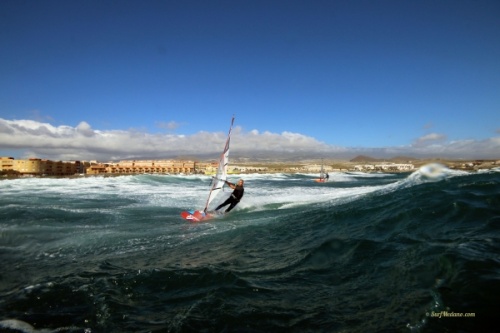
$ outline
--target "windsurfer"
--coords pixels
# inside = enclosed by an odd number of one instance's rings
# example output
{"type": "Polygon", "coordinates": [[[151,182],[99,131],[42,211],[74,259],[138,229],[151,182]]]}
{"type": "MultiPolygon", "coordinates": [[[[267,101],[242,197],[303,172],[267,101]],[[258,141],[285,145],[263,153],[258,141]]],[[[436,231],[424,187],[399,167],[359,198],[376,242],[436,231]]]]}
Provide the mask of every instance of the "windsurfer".
{"type": "Polygon", "coordinates": [[[236,184],[226,181],[225,182],[229,187],[233,189],[232,193],[227,200],[226,200],[215,209],[215,211],[216,211],[225,206],[229,204],[230,205],[225,212],[226,213],[227,213],[233,209],[239,202],[243,196],[244,192],[244,186],[243,188],[244,181],[245,180],[241,179],[236,184]]]}

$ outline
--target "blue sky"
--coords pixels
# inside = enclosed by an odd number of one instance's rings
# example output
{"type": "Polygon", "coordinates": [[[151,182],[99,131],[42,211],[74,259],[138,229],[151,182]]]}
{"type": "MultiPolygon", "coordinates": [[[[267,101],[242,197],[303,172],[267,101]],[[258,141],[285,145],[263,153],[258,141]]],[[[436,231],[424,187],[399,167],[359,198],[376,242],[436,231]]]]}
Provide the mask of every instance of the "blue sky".
{"type": "Polygon", "coordinates": [[[254,1],[38,1],[2,0],[0,7],[0,154],[17,158],[34,157],[57,159],[121,159],[209,153],[221,150],[232,114],[237,116],[231,151],[250,156],[255,152],[302,154],[306,151],[319,157],[348,158],[361,154],[386,156],[407,155],[418,157],[500,158],[500,1],[430,1],[254,1]]]}

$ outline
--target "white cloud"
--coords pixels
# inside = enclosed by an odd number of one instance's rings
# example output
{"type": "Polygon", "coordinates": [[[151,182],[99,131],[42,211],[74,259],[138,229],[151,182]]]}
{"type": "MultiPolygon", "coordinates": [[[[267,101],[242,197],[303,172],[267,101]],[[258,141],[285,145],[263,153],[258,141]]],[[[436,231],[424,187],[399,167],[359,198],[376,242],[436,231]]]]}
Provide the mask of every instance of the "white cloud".
{"type": "MultiPolygon", "coordinates": [[[[29,120],[8,120],[0,118],[0,156],[2,149],[9,152],[18,151],[23,155],[15,158],[39,157],[55,160],[101,160],[101,161],[144,158],[161,159],[179,156],[202,156],[206,158],[214,158],[218,156],[225,142],[227,133],[218,133],[202,131],[189,135],[167,133],[161,134],[153,134],[137,130],[111,130],[105,131],[95,130],[84,120],[75,127],[67,126],[54,126],[48,123],[29,120]]],[[[238,126],[233,129],[231,145],[232,155],[251,157],[258,156],[272,158],[310,158],[314,157],[349,158],[362,154],[377,157],[391,157],[399,155],[414,157],[473,158],[500,158],[500,136],[481,141],[469,140],[446,142],[446,135],[434,133],[416,139],[412,145],[399,147],[361,148],[340,147],[327,144],[316,139],[299,133],[285,132],[280,133],[260,132],[256,129],[246,132],[238,126]]]]}
{"type": "Polygon", "coordinates": [[[92,129],[90,125],[86,122],[82,121],[76,128],[77,133],[79,133],[84,136],[87,137],[91,137],[95,135],[96,134],[92,129]]]}
{"type": "Polygon", "coordinates": [[[445,142],[446,138],[446,136],[442,134],[432,133],[431,133],[417,139],[414,141],[413,146],[418,147],[428,146],[433,144],[445,142]]]}
{"type": "Polygon", "coordinates": [[[164,129],[170,130],[174,130],[181,126],[180,125],[180,124],[174,121],[169,121],[171,122],[157,122],[157,127],[164,129]]]}

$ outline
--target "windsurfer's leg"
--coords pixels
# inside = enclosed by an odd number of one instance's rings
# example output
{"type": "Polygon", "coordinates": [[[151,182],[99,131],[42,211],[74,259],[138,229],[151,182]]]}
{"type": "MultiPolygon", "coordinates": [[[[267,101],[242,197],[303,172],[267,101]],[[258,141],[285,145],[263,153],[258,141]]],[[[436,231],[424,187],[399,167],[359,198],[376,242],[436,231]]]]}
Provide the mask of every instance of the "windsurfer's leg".
{"type": "Polygon", "coordinates": [[[237,205],[238,201],[234,200],[231,203],[231,204],[225,212],[226,213],[228,213],[230,211],[237,205]]]}
{"type": "Polygon", "coordinates": [[[228,198],[228,199],[218,206],[215,210],[216,211],[225,206],[229,204],[230,202],[231,204],[231,197],[228,198]]]}

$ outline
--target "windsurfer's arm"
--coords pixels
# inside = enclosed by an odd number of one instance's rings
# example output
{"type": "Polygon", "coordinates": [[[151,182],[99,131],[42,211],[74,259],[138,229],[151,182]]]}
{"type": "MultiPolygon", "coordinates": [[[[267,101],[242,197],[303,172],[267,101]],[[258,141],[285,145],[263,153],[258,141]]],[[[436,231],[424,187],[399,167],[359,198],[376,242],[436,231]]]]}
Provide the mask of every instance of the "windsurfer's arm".
{"type": "Polygon", "coordinates": [[[235,184],[231,183],[226,180],[225,182],[230,188],[234,189],[235,188],[235,184]]]}

